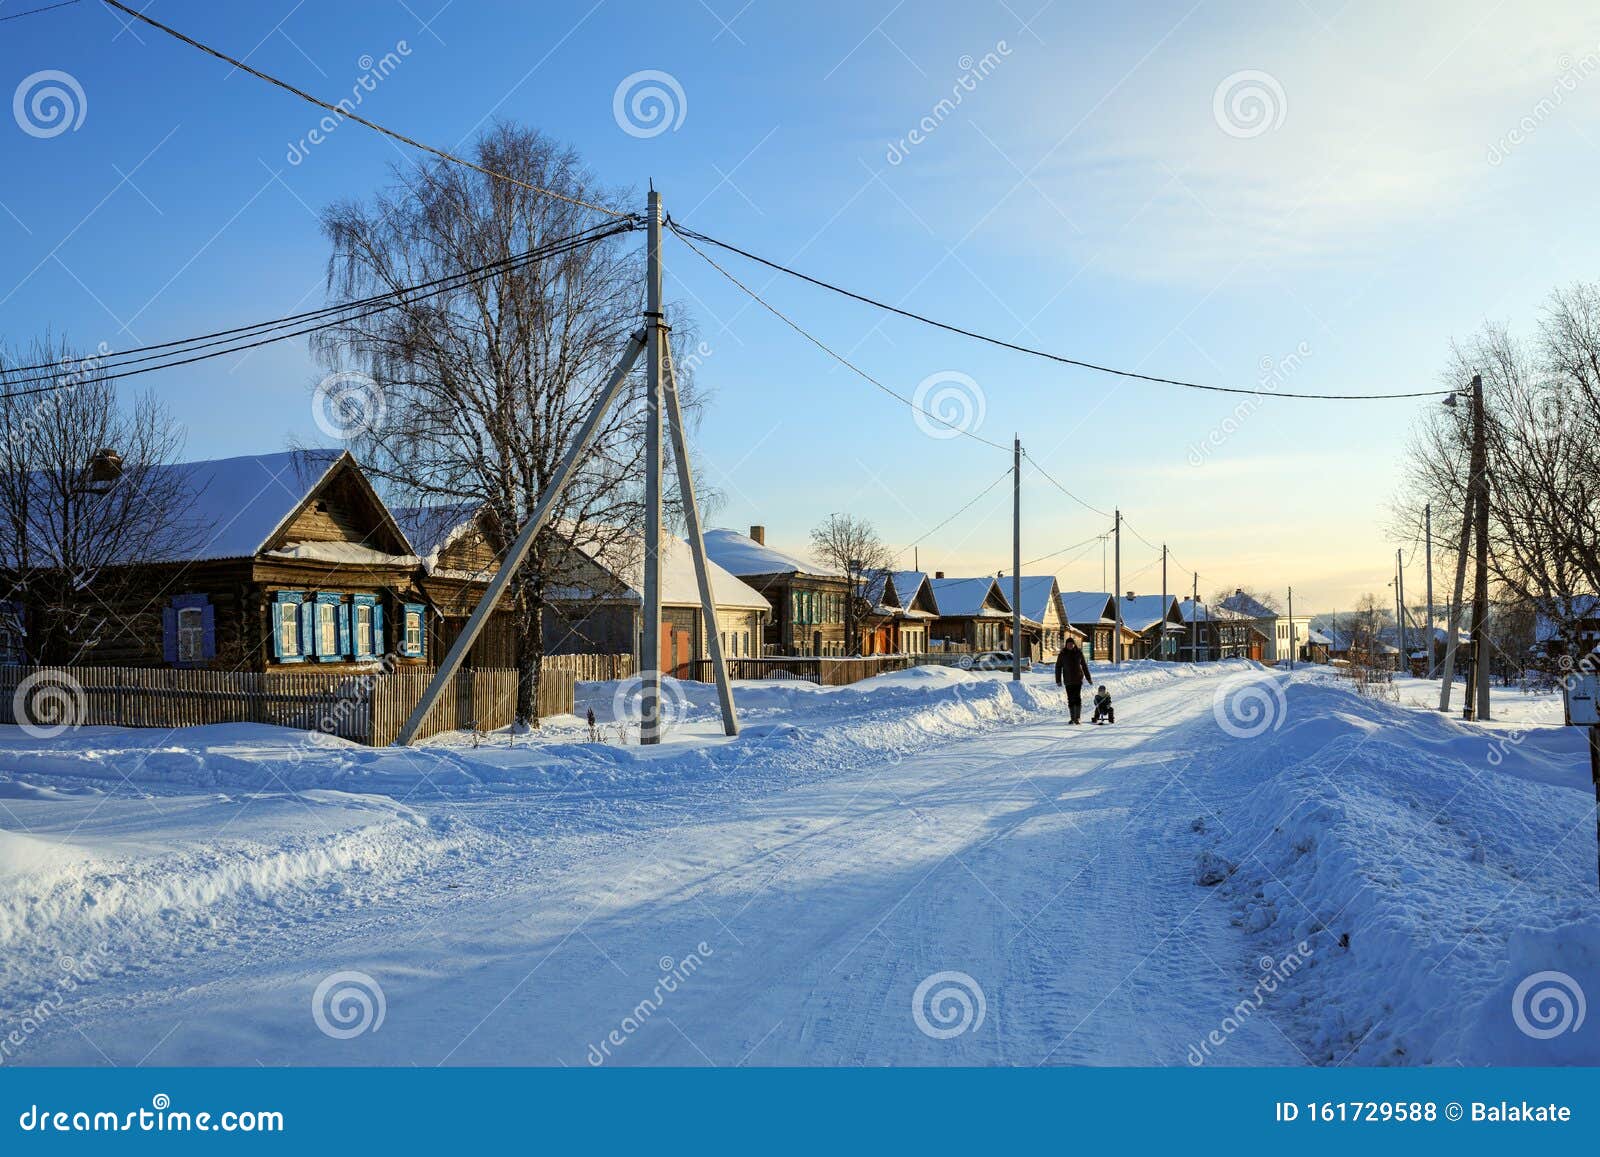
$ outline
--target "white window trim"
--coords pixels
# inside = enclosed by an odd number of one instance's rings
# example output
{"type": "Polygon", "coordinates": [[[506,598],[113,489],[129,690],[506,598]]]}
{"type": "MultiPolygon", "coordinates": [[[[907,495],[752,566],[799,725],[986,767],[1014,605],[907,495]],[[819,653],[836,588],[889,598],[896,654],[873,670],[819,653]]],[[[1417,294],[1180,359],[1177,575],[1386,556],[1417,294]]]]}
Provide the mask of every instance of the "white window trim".
{"type": "Polygon", "coordinates": [[[355,603],[354,608],[355,650],[357,654],[365,656],[374,654],[373,611],[372,605],[367,603],[355,603]]]}
{"type": "Polygon", "coordinates": [[[199,607],[181,607],[176,611],[177,655],[179,662],[201,662],[204,657],[204,610],[199,607]],[[186,641],[192,641],[192,646],[186,647],[186,641]]]}
{"type": "Polygon", "coordinates": [[[285,658],[303,658],[300,635],[300,602],[285,602],[281,604],[279,633],[280,649],[285,658]]]}
{"type": "Polygon", "coordinates": [[[317,606],[317,654],[327,656],[335,656],[339,654],[338,639],[338,604],[328,601],[318,601],[317,606]]]}

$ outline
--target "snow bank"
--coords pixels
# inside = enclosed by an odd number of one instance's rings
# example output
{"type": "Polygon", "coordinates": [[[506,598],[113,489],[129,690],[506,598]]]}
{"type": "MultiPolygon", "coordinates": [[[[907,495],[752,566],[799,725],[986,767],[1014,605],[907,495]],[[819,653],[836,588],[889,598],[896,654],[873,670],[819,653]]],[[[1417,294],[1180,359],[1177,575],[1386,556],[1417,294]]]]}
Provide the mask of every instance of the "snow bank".
{"type": "Polygon", "coordinates": [[[1315,954],[1286,994],[1285,1013],[1300,1027],[1299,1042],[1314,1063],[1600,1064],[1600,1032],[1568,1029],[1544,1039],[1528,1033],[1525,980],[1548,973],[1542,987],[1573,992],[1572,1022],[1583,993],[1600,993],[1600,924],[1597,920],[1593,804],[1581,734],[1569,729],[1537,728],[1516,739],[1427,711],[1364,699],[1343,685],[1314,674],[1285,682],[1279,726],[1253,738],[1224,741],[1209,774],[1218,784],[1216,815],[1198,821],[1197,871],[1221,859],[1232,869],[1220,886],[1239,924],[1265,956],[1278,956],[1305,940],[1315,954]]]}
{"type": "MultiPolygon", "coordinates": [[[[191,793],[197,789],[260,792],[327,789],[408,799],[466,798],[489,794],[561,793],[572,790],[657,791],[672,783],[771,782],[858,766],[869,760],[901,759],[942,740],[1018,724],[1028,718],[1066,710],[1065,696],[1045,674],[1031,674],[1015,685],[1006,673],[973,673],[945,667],[921,667],[834,688],[798,681],[740,681],[734,685],[743,731],[733,740],[722,735],[715,688],[709,684],[670,680],[664,695],[668,729],[660,747],[638,747],[636,682],[579,683],[576,711],[594,710],[603,742],[590,742],[585,723],[576,716],[550,720],[533,736],[448,734],[412,750],[370,748],[328,736],[247,723],[176,729],[79,728],[54,739],[34,739],[15,727],[0,727],[0,792],[138,790],[161,793],[191,793]]],[[[1118,694],[1195,675],[1187,666],[1130,662],[1105,678],[1118,694]]]]}
{"type": "MultiPolygon", "coordinates": [[[[109,819],[91,803],[70,809],[64,818],[70,842],[0,830],[0,1016],[30,1008],[58,986],[58,960],[108,976],[138,970],[153,957],[188,957],[208,943],[272,945],[275,952],[293,951],[296,927],[318,919],[336,906],[360,906],[454,857],[493,855],[500,844],[493,836],[442,817],[429,820],[388,798],[313,791],[293,796],[222,796],[182,801],[159,812],[109,819]]],[[[50,823],[49,813],[38,807],[23,811],[24,821],[50,823]]]]}

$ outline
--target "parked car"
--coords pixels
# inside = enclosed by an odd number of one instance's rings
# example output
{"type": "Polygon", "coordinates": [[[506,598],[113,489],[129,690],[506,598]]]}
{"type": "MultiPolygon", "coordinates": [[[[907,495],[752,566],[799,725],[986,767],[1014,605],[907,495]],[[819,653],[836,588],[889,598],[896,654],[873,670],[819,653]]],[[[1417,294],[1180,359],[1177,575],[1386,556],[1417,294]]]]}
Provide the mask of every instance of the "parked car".
{"type": "Polygon", "coordinates": [[[1011,670],[1014,662],[1013,654],[1009,651],[989,651],[974,655],[969,669],[976,671],[996,671],[1011,670]]]}

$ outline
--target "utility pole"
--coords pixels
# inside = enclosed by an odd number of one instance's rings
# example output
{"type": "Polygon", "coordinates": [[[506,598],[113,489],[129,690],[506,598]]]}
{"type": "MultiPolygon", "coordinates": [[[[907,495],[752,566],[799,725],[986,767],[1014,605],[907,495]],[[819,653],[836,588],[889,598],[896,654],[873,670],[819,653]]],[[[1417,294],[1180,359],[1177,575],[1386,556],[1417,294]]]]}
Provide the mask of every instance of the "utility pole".
{"type": "Polygon", "coordinates": [[[1425,648],[1427,657],[1426,668],[1427,677],[1434,678],[1437,668],[1435,642],[1435,616],[1432,563],[1431,502],[1425,505],[1425,554],[1426,598],[1427,602],[1425,648]]]}
{"type": "Polygon", "coordinates": [[[1198,572],[1193,572],[1191,606],[1191,662],[1199,662],[1198,647],[1198,572]]]}
{"type": "Polygon", "coordinates": [[[1294,669],[1297,655],[1297,641],[1293,607],[1293,593],[1292,586],[1287,588],[1288,600],[1289,636],[1290,642],[1288,663],[1290,670],[1294,669]]]}
{"type": "Polygon", "coordinates": [[[647,338],[647,381],[645,459],[645,527],[641,657],[641,745],[659,744],[661,736],[660,703],[661,683],[661,600],[660,559],[662,520],[662,499],[661,486],[663,466],[662,429],[663,408],[662,355],[661,205],[659,193],[652,188],[647,198],[647,274],[645,323],[647,338]]]}
{"type": "Polygon", "coordinates": [[[726,735],[735,737],[740,729],[726,665],[709,565],[704,548],[702,523],[691,467],[686,433],[669,339],[663,343],[665,416],[670,433],[681,501],[684,508],[685,534],[694,568],[701,605],[702,627],[707,652],[710,656],[726,735]]]}
{"type": "Polygon", "coordinates": [[[1013,570],[1012,595],[1013,627],[1013,658],[1012,681],[1020,681],[1022,677],[1022,662],[1021,557],[1020,535],[1021,531],[1021,493],[1020,472],[1022,457],[1022,450],[1019,434],[1014,439],[1013,490],[1014,501],[1013,522],[1013,570]]]}
{"type": "Polygon", "coordinates": [[[1400,661],[1403,668],[1409,669],[1409,652],[1407,641],[1403,579],[1403,560],[1402,549],[1396,548],[1397,602],[1400,616],[1397,620],[1398,640],[1400,648],[1400,661]]]}
{"type": "Polygon", "coordinates": [[[1487,635],[1489,546],[1488,541],[1490,498],[1484,394],[1481,375],[1474,375],[1471,386],[1473,435],[1471,473],[1471,484],[1477,497],[1473,508],[1475,547],[1475,585],[1471,627],[1472,649],[1472,683],[1475,695],[1475,718],[1479,721],[1490,721],[1489,644],[1487,635]]]}
{"type": "Polygon", "coordinates": [[[1452,599],[1447,619],[1447,636],[1441,674],[1442,682],[1438,709],[1442,712],[1449,711],[1455,672],[1465,587],[1465,581],[1475,500],[1470,484],[1464,491],[1462,517],[1452,599]]]}
{"type": "Polygon", "coordinates": [[[660,634],[661,484],[663,420],[671,427],[679,487],[685,507],[686,532],[700,597],[703,630],[711,659],[727,736],[738,735],[739,726],[726,670],[687,443],[661,304],[660,229],[661,219],[660,197],[652,188],[648,198],[648,256],[645,324],[634,332],[581,427],[568,446],[554,476],[539,495],[533,511],[508,548],[479,601],[394,741],[402,746],[411,744],[460,671],[465,659],[595,441],[606,414],[621,396],[640,355],[648,354],[646,513],[644,575],[644,627],[639,649],[642,699],[641,743],[660,742],[660,634]]]}
{"type": "Polygon", "coordinates": [[[1120,603],[1121,597],[1120,550],[1120,508],[1116,508],[1114,518],[1114,578],[1115,588],[1112,593],[1115,610],[1115,637],[1113,646],[1114,662],[1120,666],[1123,659],[1122,618],[1120,603]]]}
{"type": "Polygon", "coordinates": [[[1168,556],[1167,546],[1163,542],[1162,551],[1162,573],[1161,628],[1159,636],[1160,642],[1158,659],[1164,662],[1167,658],[1167,648],[1166,644],[1168,625],[1165,617],[1168,609],[1168,574],[1167,570],[1168,556]]]}

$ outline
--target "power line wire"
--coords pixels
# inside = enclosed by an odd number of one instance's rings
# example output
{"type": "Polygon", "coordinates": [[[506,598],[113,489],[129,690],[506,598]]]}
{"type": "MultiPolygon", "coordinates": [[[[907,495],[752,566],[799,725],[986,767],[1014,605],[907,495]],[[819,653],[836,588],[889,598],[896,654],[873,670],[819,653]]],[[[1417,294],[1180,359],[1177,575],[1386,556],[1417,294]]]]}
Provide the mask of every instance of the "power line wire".
{"type": "Polygon", "coordinates": [[[79,2],[79,0],[61,0],[61,2],[51,4],[0,17],[0,22],[5,22],[73,5],[79,2]]]}
{"type": "Polygon", "coordinates": [[[631,214],[549,189],[491,169],[388,128],[364,117],[347,108],[323,100],[287,82],[270,75],[203,43],[116,0],[102,0],[108,5],[145,24],[257,78],[275,86],[335,115],[349,119],[372,130],[447,161],[542,195],[616,218],[629,218],[631,214]]]}
{"type": "Polygon", "coordinates": [[[961,435],[995,449],[1010,453],[1013,448],[985,438],[918,405],[913,399],[898,392],[860,368],[817,338],[771,304],[705,253],[676,226],[669,221],[668,225],[693,252],[763,308],[839,363],[877,388],[913,410],[961,435]]]}
{"type": "Polygon", "coordinates": [[[1106,518],[1113,517],[1112,513],[1096,507],[1084,500],[1068,489],[1041,466],[1036,459],[1025,455],[1025,459],[1048,481],[1064,494],[1075,502],[1092,512],[1106,518]]]}
{"type": "Polygon", "coordinates": [[[976,496],[951,515],[902,548],[893,557],[898,558],[958,518],[990,493],[1012,473],[1008,469],[986,487],[976,496]]]}
{"type": "MultiPolygon", "coordinates": [[[[1024,561],[1021,566],[1027,567],[1039,562],[1048,560],[1081,548],[1085,550],[1104,538],[1109,531],[1091,536],[1084,540],[1059,549],[1048,554],[1024,561]]],[[[1071,559],[1061,565],[1067,565],[1076,559],[1071,559]]]]}
{"type": "MultiPolygon", "coordinates": [[[[422,292],[443,285],[441,292],[471,284],[492,275],[513,271],[557,252],[599,241],[634,230],[637,226],[631,222],[593,226],[507,258],[463,270],[448,275],[366,297],[268,320],[170,341],[108,353],[97,358],[97,368],[114,369],[251,337],[308,321],[340,315],[391,299],[433,296],[422,292]]],[[[54,379],[64,368],[59,361],[0,367],[1,372],[11,375],[42,371],[37,377],[10,380],[13,386],[54,379]]],[[[393,300],[391,306],[403,304],[401,300],[393,300]]]]}
{"type": "MultiPolygon", "coordinates": [[[[402,297],[353,314],[341,314],[332,319],[287,332],[276,334],[187,357],[166,360],[156,364],[109,374],[101,372],[91,356],[61,365],[59,374],[50,375],[49,383],[0,393],[0,400],[46,393],[73,387],[75,382],[61,380],[62,375],[70,378],[82,371],[87,381],[107,382],[221,357],[345,324],[386,311],[408,302],[433,297],[468,284],[473,284],[504,271],[498,268],[460,282],[416,294],[396,290],[402,297]]],[[[575,242],[563,242],[526,254],[516,267],[599,240],[594,237],[575,242]]],[[[0,369],[0,385],[5,383],[5,372],[0,369]]],[[[42,378],[30,378],[25,381],[38,381],[42,378]]]]}
{"type": "Polygon", "coordinates": [[[1262,397],[1314,400],[1360,401],[1432,397],[1457,392],[1452,390],[1437,390],[1370,395],[1293,393],[1225,386],[1161,377],[1087,361],[1025,346],[934,319],[890,304],[804,273],[684,226],[675,223],[671,226],[680,237],[700,240],[816,286],[888,312],[943,330],[1016,352],[1096,372],[1152,383],[1205,391],[1262,397]]]}

